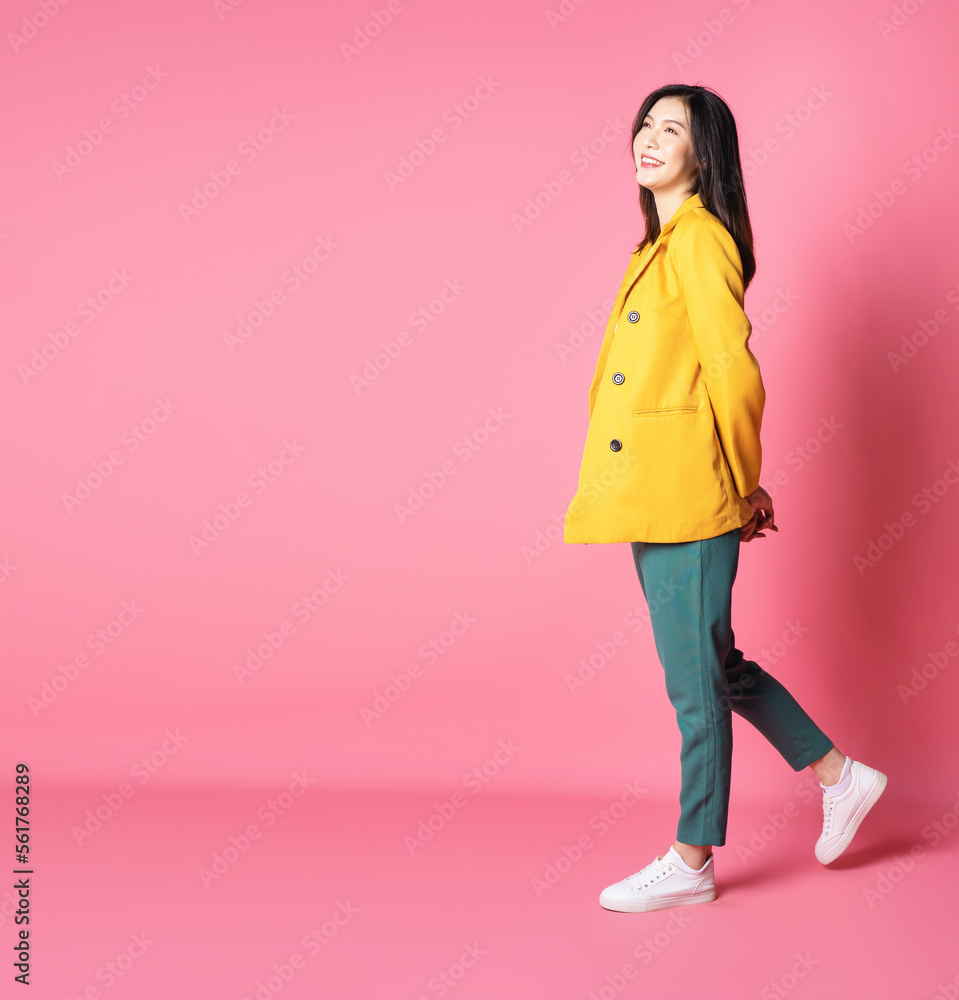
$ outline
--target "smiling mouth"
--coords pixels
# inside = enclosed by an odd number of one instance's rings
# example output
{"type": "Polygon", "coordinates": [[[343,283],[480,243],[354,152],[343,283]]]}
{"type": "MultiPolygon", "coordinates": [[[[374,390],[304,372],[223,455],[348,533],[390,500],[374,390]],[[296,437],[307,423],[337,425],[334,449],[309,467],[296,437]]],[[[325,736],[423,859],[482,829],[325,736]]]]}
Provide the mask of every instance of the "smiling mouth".
{"type": "Polygon", "coordinates": [[[653,167],[663,165],[663,162],[654,159],[645,155],[641,155],[641,165],[653,167]]]}

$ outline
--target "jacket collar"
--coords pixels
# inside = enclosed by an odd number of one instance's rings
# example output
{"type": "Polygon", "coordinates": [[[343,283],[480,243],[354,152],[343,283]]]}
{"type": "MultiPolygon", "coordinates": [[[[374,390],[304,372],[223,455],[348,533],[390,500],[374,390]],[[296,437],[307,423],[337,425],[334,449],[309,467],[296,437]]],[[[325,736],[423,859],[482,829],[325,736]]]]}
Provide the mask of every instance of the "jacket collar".
{"type": "Polygon", "coordinates": [[[683,215],[694,208],[704,206],[698,192],[687,198],[675,211],[672,217],[661,227],[660,238],[672,229],[683,215]]]}
{"type": "Polygon", "coordinates": [[[673,215],[661,228],[660,234],[652,244],[645,246],[641,252],[634,254],[631,273],[628,278],[627,293],[646,267],[657,251],[663,244],[663,238],[670,233],[682,216],[694,209],[703,206],[699,193],[695,193],[686,199],[675,211],[673,215]]]}

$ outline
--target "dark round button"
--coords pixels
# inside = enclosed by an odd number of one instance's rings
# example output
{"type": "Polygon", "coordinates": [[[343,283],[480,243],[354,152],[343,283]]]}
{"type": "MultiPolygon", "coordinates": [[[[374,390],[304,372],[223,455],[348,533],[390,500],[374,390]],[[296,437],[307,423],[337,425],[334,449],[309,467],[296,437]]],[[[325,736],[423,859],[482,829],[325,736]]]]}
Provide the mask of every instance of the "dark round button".
{"type": "Polygon", "coordinates": [[[610,447],[612,451],[617,452],[622,449],[622,442],[618,439],[613,439],[610,443],[610,447]]]}
{"type": "Polygon", "coordinates": [[[634,310],[628,313],[627,318],[630,323],[637,323],[640,317],[638,312],[634,310]]]}
{"type": "Polygon", "coordinates": [[[612,375],[612,380],[615,384],[620,385],[625,381],[625,376],[622,372],[617,372],[612,375]]]}

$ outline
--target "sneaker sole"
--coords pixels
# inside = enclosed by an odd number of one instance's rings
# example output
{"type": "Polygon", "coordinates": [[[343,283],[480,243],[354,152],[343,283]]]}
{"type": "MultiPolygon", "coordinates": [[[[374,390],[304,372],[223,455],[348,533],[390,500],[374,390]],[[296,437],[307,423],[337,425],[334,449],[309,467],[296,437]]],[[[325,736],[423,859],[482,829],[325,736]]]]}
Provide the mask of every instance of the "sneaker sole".
{"type": "Polygon", "coordinates": [[[817,854],[817,859],[824,865],[828,864],[837,859],[850,844],[862,821],[881,796],[887,784],[887,776],[879,771],[877,779],[858,809],[846,831],[837,843],[833,846],[820,858],[817,854]]]}
{"type": "Polygon", "coordinates": [[[716,899],[716,888],[685,896],[679,896],[661,899],[642,900],[620,903],[604,902],[601,894],[600,905],[609,910],[620,912],[650,912],[678,906],[690,905],[712,901],[716,899]]]}

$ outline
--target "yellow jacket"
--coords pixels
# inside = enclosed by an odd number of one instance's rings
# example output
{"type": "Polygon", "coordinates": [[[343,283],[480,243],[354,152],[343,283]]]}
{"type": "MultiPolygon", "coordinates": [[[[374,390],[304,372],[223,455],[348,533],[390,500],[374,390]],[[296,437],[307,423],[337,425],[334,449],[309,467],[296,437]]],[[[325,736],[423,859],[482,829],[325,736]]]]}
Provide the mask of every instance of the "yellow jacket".
{"type": "Polygon", "coordinates": [[[565,515],[564,541],[573,543],[646,541],[679,542],[712,537],[746,524],[753,511],[744,498],[759,485],[761,458],[760,430],[765,398],[758,362],[747,346],[752,327],[743,310],[744,293],[741,260],[736,243],[720,220],[705,208],[698,193],[683,201],[654,243],[633,254],[609,319],[589,395],[589,424],[577,491],[565,515]]]}

